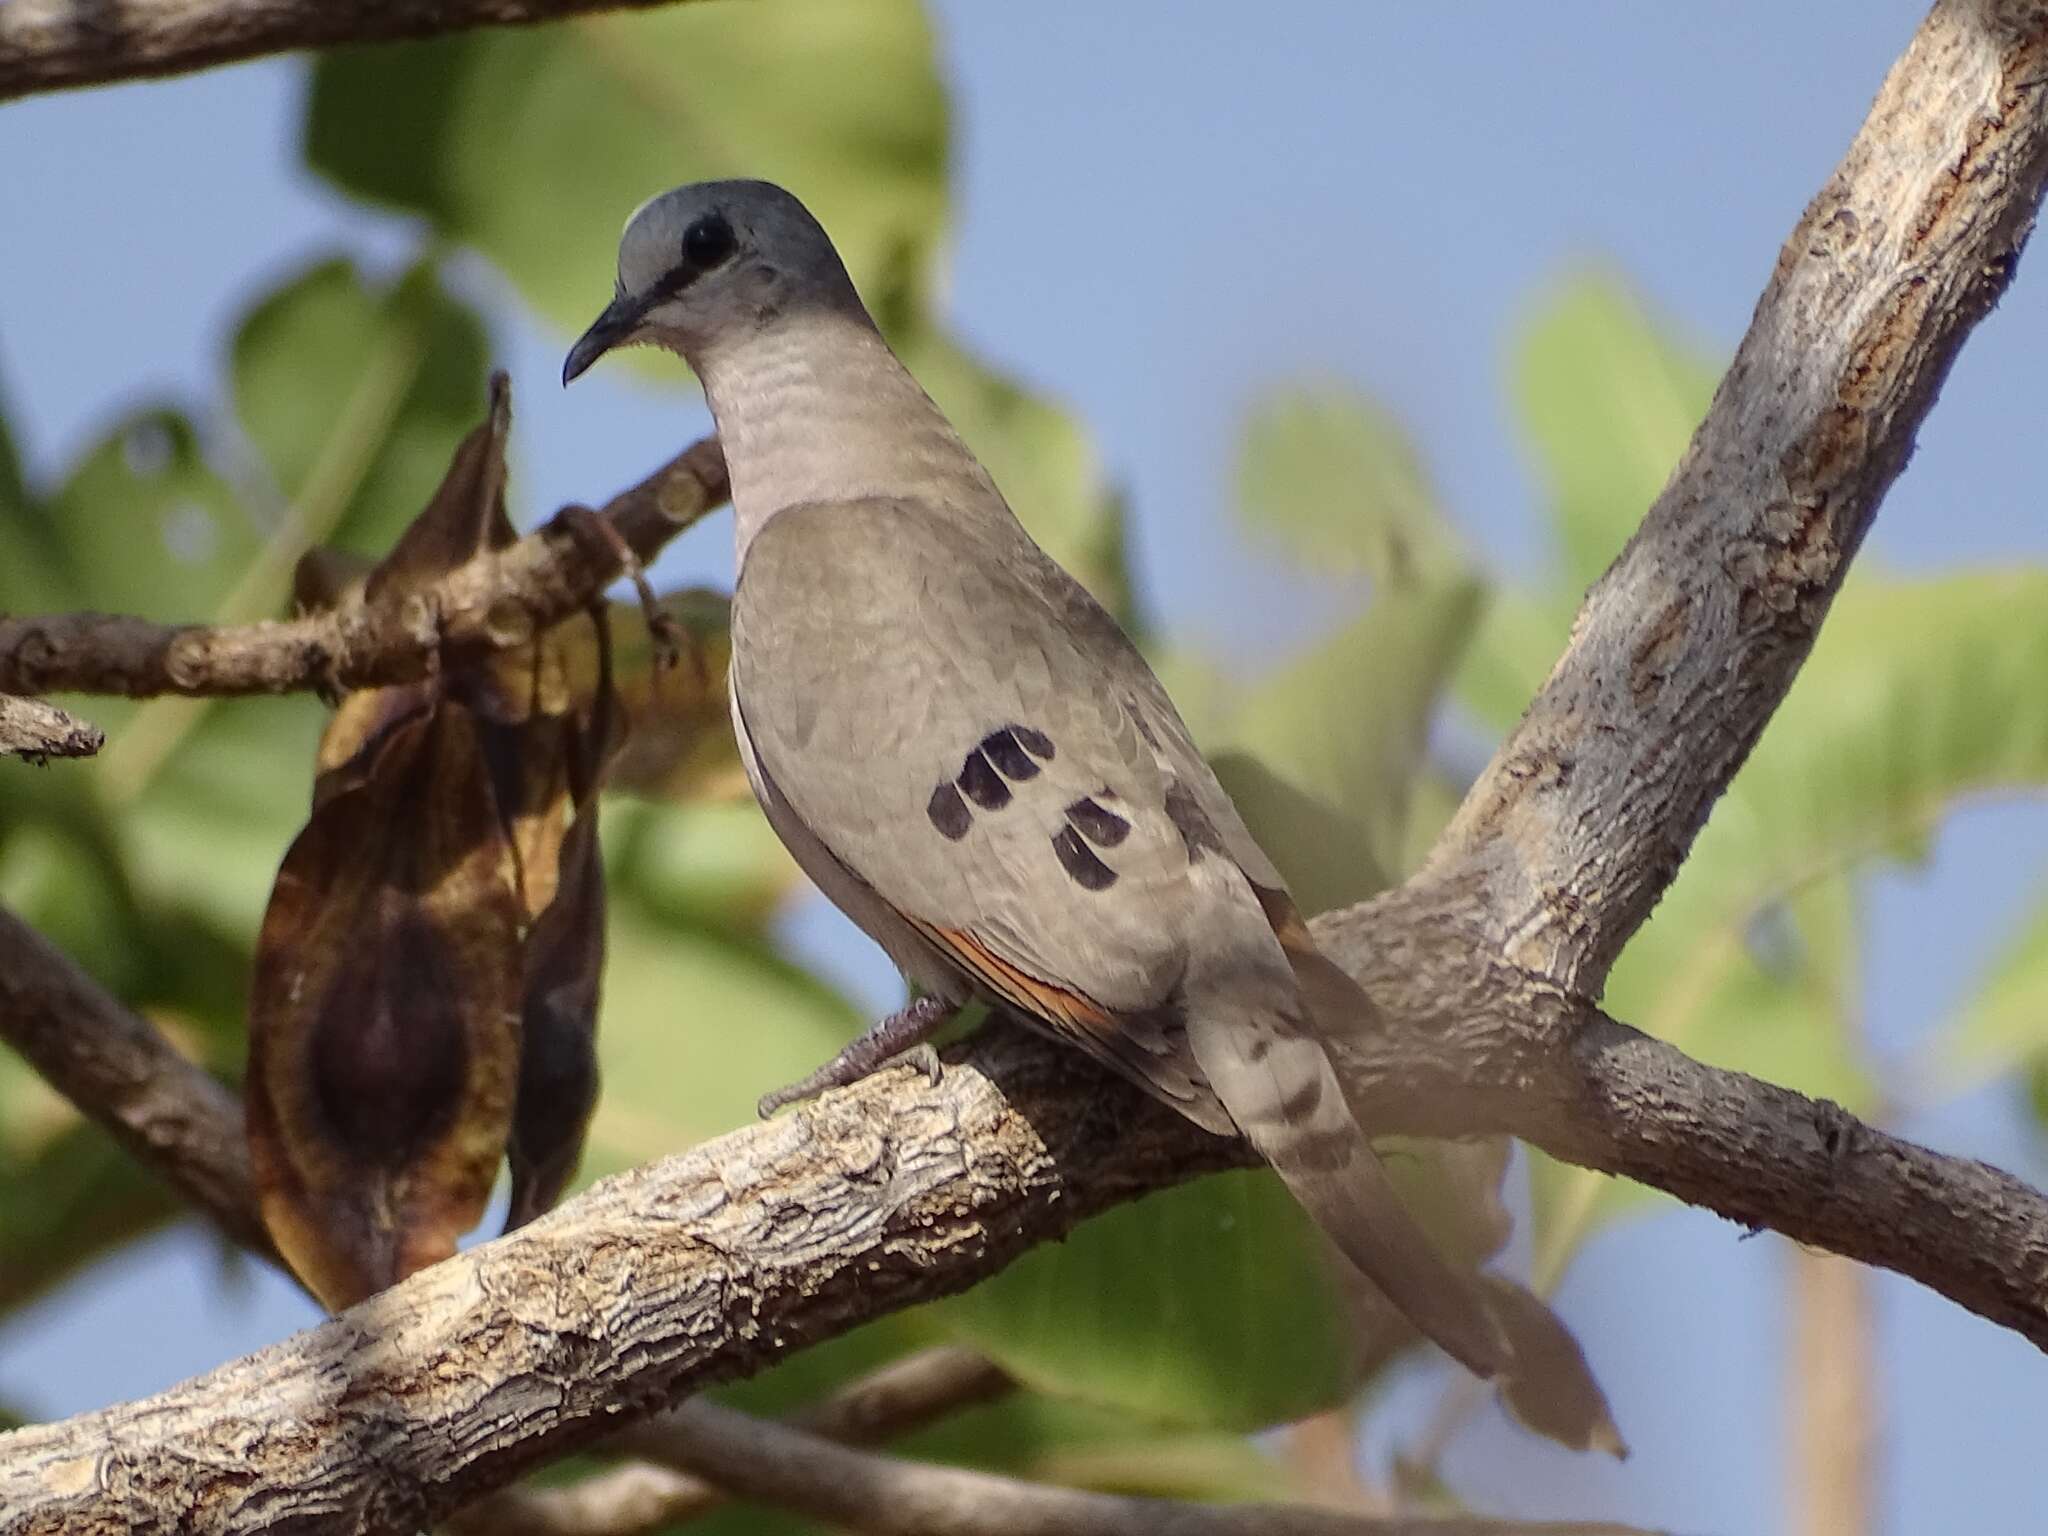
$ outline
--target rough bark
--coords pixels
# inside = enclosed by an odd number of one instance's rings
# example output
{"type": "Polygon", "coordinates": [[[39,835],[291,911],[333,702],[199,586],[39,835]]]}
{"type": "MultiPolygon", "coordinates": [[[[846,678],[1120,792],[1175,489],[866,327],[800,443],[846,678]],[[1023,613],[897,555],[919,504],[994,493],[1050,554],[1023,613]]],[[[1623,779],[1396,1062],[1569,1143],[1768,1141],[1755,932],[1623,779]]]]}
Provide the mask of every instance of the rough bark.
{"type": "Polygon", "coordinates": [[[413,1532],[540,1461],[592,1444],[685,1390],[757,1371],[791,1351],[917,1300],[966,1288],[1035,1243],[1122,1199],[1244,1160],[1236,1143],[1189,1134],[1186,1123],[1071,1056],[1002,1027],[974,1042],[974,1068],[957,1067],[935,1088],[919,1073],[893,1070],[796,1113],[607,1181],[518,1232],[434,1266],[318,1327],[163,1394],[0,1440],[0,1530],[9,1533],[344,1531],[413,1532]]]}
{"type": "Polygon", "coordinates": [[[445,654],[513,646],[586,605],[625,572],[624,551],[642,562],[730,496],[724,465],[715,440],[705,438],[597,512],[572,506],[508,549],[480,555],[421,592],[373,605],[356,598],[332,610],[288,620],[236,625],[165,625],[130,617],[90,613],[0,618],[0,689],[25,695],[67,690],[138,697],[178,694],[224,696],[389,685],[427,677],[445,654]]]}
{"type": "Polygon", "coordinates": [[[0,756],[13,755],[38,763],[49,757],[81,757],[94,755],[105,742],[101,730],[44,701],[13,697],[0,692],[0,756]]]}
{"type": "Polygon", "coordinates": [[[608,10],[656,8],[676,0],[8,0],[0,6],[0,100],[42,91],[187,72],[212,65],[292,50],[418,38],[485,26],[531,24],[608,10]]]}
{"type": "MultiPolygon", "coordinates": [[[[1789,683],[1962,338],[2003,290],[2048,178],[2048,6],[1942,0],[1893,72],[1847,158],[1796,229],[1693,447],[1616,567],[1591,593],[1569,651],[1421,874],[1397,892],[1318,922],[1318,940],[1360,976],[1387,1016],[1383,1034],[1343,1042],[1344,1064],[1376,1129],[1522,1135],[1566,1159],[1640,1178],[1741,1221],[1911,1275],[2048,1348],[2048,1201],[1998,1170],[1903,1143],[1827,1104],[1699,1063],[1602,1016],[1591,1002],[1614,955],[1647,914],[1789,683]]],[[[941,1084],[891,1071],[798,1113],[605,1183],[533,1227],[431,1269],[319,1328],[159,1396],[0,1440],[0,1532],[409,1531],[542,1459],[598,1440],[624,1419],[902,1305],[960,1289],[1097,1209],[1241,1157],[1050,1045],[998,1028],[969,1043],[941,1084]]]]}
{"type": "Polygon", "coordinates": [[[1508,960],[1589,997],[1673,876],[1713,803],[1752,747],[1808,652],[1823,616],[1965,338],[2005,289],[2038,207],[2048,148],[2043,126],[2048,44],[2038,2],[1937,4],[1892,71],[1861,132],[1787,240],[1738,352],[1684,458],[1622,555],[1589,594],[1564,658],[1461,811],[1438,857],[1477,885],[1473,894],[1508,960]]]}
{"type": "MultiPolygon", "coordinates": [[[[955,1052],[939,1085],[913,1070],[889,1071],[795,1114],[602,1183],[532,1226],[425,1271],[327,1323],[161,1395],[0,1439],[0,1533],[410,1532],[535,1464],[611,1437],[623,1422],[687,1391],[758,1370],[791,1351],[901,1306],[961,1290],[1109,1204],[1244,1160],[1241,1147],[1205,1135],[1076,1056],[1020,1030],[996,1026],[955,1052]]],[[[1708,1068],[1617,1026],[1580,1068],[1550,1064],[1599,1026],[1561,1002],[1530,1027],[1527,997],[1447,1040],[1402,1026],[1360,1067],[1367,1108],[1385,1131],[1509,1130],[1601,1166],[1629,1166],[1675,1192],[1711,1187],[1715,1209],[1914,1274],[2048,1345],[2039,1281],[2048,1251],[2048,1201],[1994,1170],[1913,1147],[1783,1090],[1708,1068]],[[1452,1098],[1414,1089],[1467,1075],[1470,1121],[1445,1119],[1452,1098]],[[1591,1135],[1568,1127],[1603,1105],[1611,1126],[1591,1135]]],[[[1456,976],[1359,966],[1366,979],[1405,1005],[1456,976]]]]}

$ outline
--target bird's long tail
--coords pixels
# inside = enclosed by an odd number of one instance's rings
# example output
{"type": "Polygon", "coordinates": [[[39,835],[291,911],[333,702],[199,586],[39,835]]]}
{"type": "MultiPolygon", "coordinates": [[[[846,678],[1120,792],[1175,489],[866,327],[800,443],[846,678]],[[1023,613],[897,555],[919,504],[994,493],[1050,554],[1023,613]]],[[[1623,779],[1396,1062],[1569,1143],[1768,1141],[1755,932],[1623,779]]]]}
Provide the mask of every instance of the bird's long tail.
{"type": "MultiPolygon", "coordinates": [[[[1288,955],[1293,970],[1310,970],[1305,987],[1269,948],[1254,964],[1243,944],[1228,940],[1245,932],[1239,921],[1217,924],[1220,943],[1195,946],[1187,980],[1190,1046],[1212,1088],[1251,1144],[1271,1165],[1300,1204],[1354,1265],[1423,1333],[1475,1374],[1489,1379],[1509,1368],[1513,1352],[1475,1281],[1440,1253],[1405,1205],[1351,1110],[1319,1037],[1318,1015],[1345,999],[1332,977],[1288,955]]],[[[1340,968],[1316,954],[1364,1010],[1371,1005],[1340,968]]]]}

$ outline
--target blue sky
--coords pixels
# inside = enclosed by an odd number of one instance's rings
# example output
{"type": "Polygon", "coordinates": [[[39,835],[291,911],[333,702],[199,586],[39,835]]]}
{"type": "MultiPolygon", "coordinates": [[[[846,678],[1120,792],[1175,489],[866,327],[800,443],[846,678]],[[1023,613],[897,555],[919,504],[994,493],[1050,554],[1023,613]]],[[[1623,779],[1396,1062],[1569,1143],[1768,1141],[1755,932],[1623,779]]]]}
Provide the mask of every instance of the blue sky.
{"type": "MultiPolygon", "coordinates": [[[[938,6],[960,128],[951,313],[983,352],[1076,407],[1133,503],[1140,580],[1169,627],[1242,655],[1274,656],[1335,618],[1350,594],[1313,589],[1239,545],[1226,513],[1235,424],[1263,388],[1306,375],[1349,379],[1381,397],[1414,433],[1444,499],[1493,569],[1511,577],[1542,549],[1538,499],[1505,402],[1503,342],[1546,285],[1588,261],[1615,268],[1706,349],[1731,351],[1791,224],[1838,157],[1922,9],[1898,0],[1691,7],[1579,3],[1513,7],[1044,3],[1027,7],[938,6]]],[[[251,291],[330,247],[396,256],[403,233],[316,184],[295,162],[302,66],[277,60],[178,81],[32,101],[0,108],[0,388],[33,467],[54,474],[118,404],[167,391],[205,400],[217,388],[227,323],[251,291]]],[[[1487,1508],[1628,1518],[1696,1532],[1781,1530],[1785,1245],[1675,1210],[1603,1237],[1567,1280],[1560,1301],[1609,1385],[1637,1456],[1623,1468],[1565,1458],[1487,1416],[1456,1447],[1453,1479],[1487,1508]]],[[[1890,1530],[2017,1528],[2048,1514],[2035,1463],[2048,1361],[2019,1339],[1889,1276],[1877,1285],[1883,1385],[1880,1504],[1890,1530]]],[[[1870,541],[1875,556],[1906,570],[2048,556],[2039,469],[2048,283],[2038,251],[1966,351],[1870,541]]],[[[212,1248],[190,1233],[165,1236],[0,1331],[0,1392],[43,1412],[63,1413],[161,1386],[305,1322],[295,1296],[261,1275],[224,1282],[212,1248]]],[[[1938,1022],[2048,861],[2048,819],[2037,805],[1972,809],[1943,832],[1930,868],[1874,882],[1868,1026],[1881,1051],[1900,1052],[1938,1022]]],[[[638,476],[704,423],[693,394],[604,369],[566,395],[553,387],[566,338],[535,326],[486,275],[497,346],[518,390],[522,501],[529,509],[598,496],[638,476]]],[[[2048,1181],[2048,1160],[2002,1096],[1987,1093],[1906,1126],[1909,1133],[2048,1181]]],[[[890,994],[886,966],[827,913],[805,911],[791,940],[880,1002],[890,994]]],[[[1433,1402],[1444,1377],[1424,1370],[1402,1381],[1368,1448],[1381,1457],[1433,1402]]],[[[665,570],[729,580],[723,528],[686,539],[665,570]]]]}

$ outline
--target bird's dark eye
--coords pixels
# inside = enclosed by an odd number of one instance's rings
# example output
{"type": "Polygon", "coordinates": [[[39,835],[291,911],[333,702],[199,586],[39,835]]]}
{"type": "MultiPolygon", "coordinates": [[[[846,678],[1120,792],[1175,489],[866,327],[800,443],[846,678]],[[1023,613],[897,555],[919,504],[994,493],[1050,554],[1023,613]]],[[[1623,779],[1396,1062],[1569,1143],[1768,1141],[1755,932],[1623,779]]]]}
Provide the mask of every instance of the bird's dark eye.
{"type": "Polygon", "coordinates": [[[736,238],[730,225],[721,214],[708,213],[693,221],[687,228],[682,239],[682,256],[687,267],[700,272],[715,267],[730,257],[735,248],[736,238]]]}

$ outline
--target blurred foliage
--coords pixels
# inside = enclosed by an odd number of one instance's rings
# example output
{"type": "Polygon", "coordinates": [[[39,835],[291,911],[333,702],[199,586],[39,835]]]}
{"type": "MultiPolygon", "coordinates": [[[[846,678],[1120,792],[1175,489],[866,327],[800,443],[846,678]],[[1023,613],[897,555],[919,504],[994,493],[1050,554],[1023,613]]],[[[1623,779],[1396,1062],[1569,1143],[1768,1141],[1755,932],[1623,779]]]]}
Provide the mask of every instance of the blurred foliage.
{"type": "Polygon", "coordinates": [[[645,15],[595,15],[550,28],[481,30],[410,46],[343,49],[322,56],[315,69],[304,138],[307,162],[345,192],[417,215],[445,237],[475,246],[501,269],[539,315],[573,336],[601,309],[613,289],[613,232],[650,195],[682,182],[725,177],[765,178],[791,187],[826,224],[862,292],[883,314],[923,313],[931,295],[947,204],[948,112],[929,21],[917,0],[789,0],[771,7],[699,4],[645,15]]]}
{"type": "MultiPolygon", "coordinates": [[[[877,316],[1048,548],[1145,636],[1125,565],[1123,513],[1080,422],[971,355],[941,320],[950,119],[925,12],[911,0],[789,0],[773,8],[701,5],[325,55],[313,64],[303,150],[333,187],[412,219],[417,260],[390,282],[330,256],[264,294],[236,326],[216,401],[154,401],[127,414],[50,486],[27,484],[0,418],[0,609],[104,608],[172,618],[253,618],[282,608],[295,562],[316,544],[379,557],[429,498],[458,440],[481,415],[488,351],[483,323],[439,281],[448,251],[476,250],[565,338],[610,294],[613,229],[651,192],[701,175],[762,174],[795,187],[834,232],[877,316]]],[[[1551,568],[1524,585],[1492,584],[1452,531],[1420,458],[1391,414],[1340,384],[1280,391],[1248,417],[1234,482],[1246,532],[1310,571],[1369,582],[1365,611],[1295,659],[1250,683],[1190,648],[1161,654],[1162,674],[1309,911],[1357,900],[1413,869],[1457,802],[1458,778],[1430,749],[1446,695],[1492,737],[1508,729],[1561,650],[1580,596],[1633,531],[1704,411],[1715,370],[1607,274],[1585,274],[1544,297],[1512,344],[1510,384],[1557,545],[1551,568]]],[[[1857,1032],[1858,876],[1874,857],[1915,857],[1942,816],[1966,796],[2048,784],[2048,571],[1967,572],[1914,581],[1861,570],[1842,596],[1806,671],[1608,988],[1611,1011],[1702,1056],[1864,1108],[1881,1107],[1877,1069],[1857,1032]]],[[[1113,1211],[959,1299],[875,1324],[728,1390],[734,1402],[776,1412],[922,1343],[971,1339],[1029,1388],[911,1441],[913,1451],[1093,1486],[1206,1496],[1276,1496],[1287,1474],[1237,1434],[1346,1400],[1389,1343],[1362,1336],[1310,1230],[1266,1174],[1217,1177],[1113,1211]]],[[[808,1071],[860,1024],[852,1002],[778,952],[774,929],[795,888],[794,868],[743,794],[720,704],[723,604],[701,592],[670,600],[692,637],[689,661],[664,682],[631,610],[617,612],[621,696],[641,723],[603,807],[609,943],[599,1048],[604,1083],[579,1181],[658,1157],[749,1121],[759,1092],[808,1071]]],[[[306,813],[322,707],[292,700],[92,702],[115,740],[101,761],[40,773],[0,763],[0,897],[224,1076],[239,1073],[252,950],[274,873],[306,813]]],[[[169,1196],[0,1051],[0,1309],[13,1308],[174,1215],[169,1196]]],[[[2019,1068],[2048,1081],[2048,892],[1911,1085],[1949,1092],[2019,1068]]],[[[1504,1155],[1400,1160],[1423,1216],[1477,1257],[1505,1242],[1504,1155]]],[[[1549,1284],[1599,1223],[1630,1209],[1630,1187],[1533,1158],[1539,1284],[1549,1284]]],[[[795,1528],[739,1509],[707,1523],[738,1532],[795,1528]]]]}

